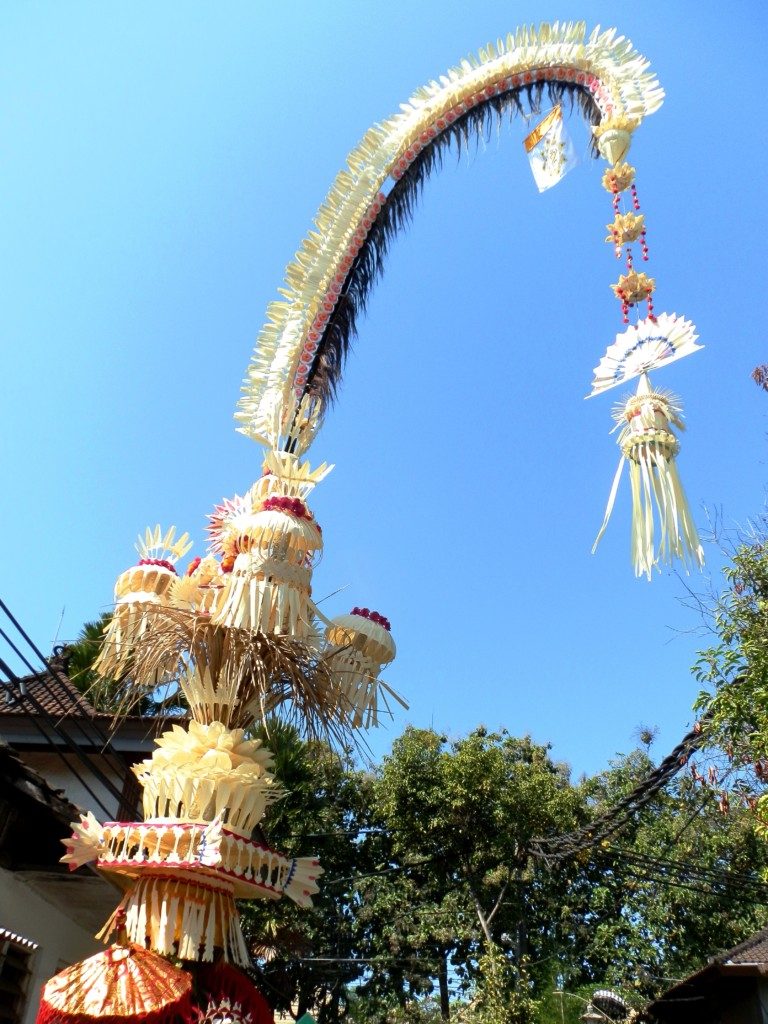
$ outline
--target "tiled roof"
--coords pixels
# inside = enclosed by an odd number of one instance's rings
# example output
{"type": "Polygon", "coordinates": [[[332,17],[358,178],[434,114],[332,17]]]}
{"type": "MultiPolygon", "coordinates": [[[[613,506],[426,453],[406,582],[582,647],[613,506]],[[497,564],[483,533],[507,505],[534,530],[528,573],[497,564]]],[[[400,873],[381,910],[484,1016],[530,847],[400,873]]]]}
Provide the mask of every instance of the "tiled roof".
{"type": "Polygon", "coordinates": [[[697,971],[668,989],[645,1007],[642,1016],[644,1020],[659,1021],[668,1024],[683,1024],[690,1020],[701,1021],[715,1019],[709,1012],[716,1001],[718,992],[724,993],[726,984],[742,984],[747,977],[765,977],[768,972],[768,927],[755,934],[736,947],[712,957],[697,971]]]}
{"type": "Polygon", "coordinates": [[[725,965],[753,965],[758,964],[768,966],[768,927],[752,936],[744,942],[730,950],[714,958],[717,963],[725,965]]]}
{"type": "Polygon", "coordinates": [[[90,703],[78,690],[67,675],[63,668],[58,665],[55,659],[51,659],[50,668],[35,675],[26,676],[0,686],[0,715],[34,715],[43,712],[54,717],[93,717],[99,715],[90,703]]]}
{"type": "MultiPolygon", "coordinates": [[[[10,716],[43,716],[54,719],[86,719],[114,723],[117,716],[113,710],[97,710],[87,698],[77,688],[67,673],[65,660],[54,654],[48,661],[48,667],[37,674],[18,677],[9,681],[0,679],[0,720],[10,716]]],[[[182,709],[172,709],[153,715],[136,713],[119,715],[120,722],[154,723],[152,731],[157,732],[169,719],[176,724],[188,721],[188,714],[182,709]]]]}

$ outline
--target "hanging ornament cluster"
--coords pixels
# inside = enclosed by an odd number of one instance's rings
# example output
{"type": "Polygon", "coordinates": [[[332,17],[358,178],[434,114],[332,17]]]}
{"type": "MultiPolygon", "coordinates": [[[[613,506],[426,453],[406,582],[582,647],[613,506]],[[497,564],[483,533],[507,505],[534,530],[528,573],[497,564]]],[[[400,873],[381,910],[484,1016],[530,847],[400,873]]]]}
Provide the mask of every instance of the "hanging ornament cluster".
{"type": "Polygon", "coordinates": [[[177,563],[193,546],[187,533],[176,539],[175,526],[164,533],[158,524],[153,530],[149,528],[138,539],[136,546],[139,557],[137,564],[121,573],[115,585],[115,606],[107,634],[94,667],[99,674],[106,678],[118,678],[130,670],[137,683],[151,685],[158,679],[136,677],[137,670],[132,661],[132,653],[151,630],[153,621],[161,611],[171,605],[173,592],[178,582],[177,563]]]}
{"type": "MultiPolygon", "coordinates": [[[[621,304],[623,323],[629,323],[629,309],[646,302],[648,319],[654,321],[652,295],[655,289],[655,281],[643,272],[635,269],[634,262],[633,243],[640,243],[642,261],[647,263],[649,256],[644,215],[640,213],[640,206],[635,181],[635,169],[627,163],[620,163],[607,170],[603,176],[603,186],[612,196],[614,219],[607,227],[609,234],[605,240],[613,245],[617,259],[624,257],[626,270],[611,287],[621,304]],[[632,209],[621,213],[621,201],[629,189],[632,209]]],[[[606,136],[598,136],[598,144],[604,149],[606,136]]]]}
{"type": "Polygon", "coordinates": [[[617,336],[594,371],[591,397],[636,377],[640,378],[637,392],[618,405],[614,411],[621,457],[608,500],[604,519],[593,548],[593,553],[605,531],[612,512],[625,463],[629,463],[632,498],[631,553],[635,574],[650,579],[654,569],[678,559],[687,570],[703,566],[703,551],[677,469],[679,441],[673,430],[683,431],[681,403],[672,395],[652,387],[647,373],[700,349],[693,324],[675,314],[655,314],[653,298],[657,282],[644,271],[636,268],[637,246],[641,265],[649,261],[645,216],[641,211],[635,180],[635,168],[625,161],[635,124],[628,118],[602,122],[595,132],[599,152],[610,163],[601,180],[612,201],[613,219],[607,226],[607,241],[613,248],[617,259],[624,259],[624,271],[611,287],[620,305],[625,330],[617,336]],[[630,325],[630,312],[639,313],[645,305],[645,314],[630,325]]]}

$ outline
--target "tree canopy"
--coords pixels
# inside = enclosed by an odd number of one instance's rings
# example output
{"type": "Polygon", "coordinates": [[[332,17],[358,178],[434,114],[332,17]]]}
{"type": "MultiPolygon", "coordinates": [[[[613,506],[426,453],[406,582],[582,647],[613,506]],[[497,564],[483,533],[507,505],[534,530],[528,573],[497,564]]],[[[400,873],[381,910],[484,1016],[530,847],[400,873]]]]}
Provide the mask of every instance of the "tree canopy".
{"type": "Polygon", "coordinates": [[[254,903],[244,912],[267,994],[277,1006],[298,1015],[314,1007],[321,1024],[342,1020],[404,1022],[443,1020],[520,1024],[549,1019],[554,1011],[575,1020],[592,989],[611,985],[637,1006],[701,965],[715,950],[737,943],[768,921],[768,895],[759,874],[768,868],[768,857],[748,809],[736,803],[724,814],[717,788],[700,785],[687,766],[612,839],[553,865],[544,864],[532,853],[532,839],[565,835],[613,806],[649,774],[654,764],[646,749],[619,758],[602,774],[574,785],[565,766],[554,763],[547,748],[530,740],[480,729],[452,742],[432,731],[408,728],[373,774],[320,744],[306,744],[285,730],[268,738],[280,761],[278,767],[291,793],[267,821],[268,839],[303,853],[318,852],[328,869],[316,907],[309,913],[254,903]],[[266,963],[264,946],[272,944],[274,956],[266,963]]]}

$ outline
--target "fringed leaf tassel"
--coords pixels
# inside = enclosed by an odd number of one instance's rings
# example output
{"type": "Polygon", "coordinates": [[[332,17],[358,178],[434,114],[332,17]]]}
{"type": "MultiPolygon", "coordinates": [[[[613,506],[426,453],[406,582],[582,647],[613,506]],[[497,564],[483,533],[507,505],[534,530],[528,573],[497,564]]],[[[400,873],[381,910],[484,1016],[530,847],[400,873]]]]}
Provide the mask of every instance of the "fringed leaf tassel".
{"type": "Polygon", "coordinates": [[[224,959],[246,967],[251,963],[241,929],[231,886],[205,884],[191,876],[180,873],[174,877],[144,876],[124,895],[120,904],[97,937],[105,941],[122,926],[130,941],[165,956],[176,955],[181,959],[196,960],[212,960],[215,946],[222,949],[224,959]]]}
{"type": "Polygon", "coordinates": [[[391,716],[388,697],[392,697],[403,706],[408,707],[400,696],[380,678],[381,664],[354,648],[343,648],[327,656],[327,663],[337,682],[337,696],[340,713],[353,729],[378,727],[381,710],[391,716]]]}
{"type": "Polygon", "coordinates": [[[592,550],[594,552],[605,531],[613,509],[625,461],[629,463],[632,498],[632,533],[631,550],[636,576],[646,575],[650,581],[653,568],[680,560],[687,570],[702,567],[704,560],[703,552],[679,476],[675,460],[679,449],[679,442],[671,428],[684,429],[679,400],[670,393],[652,390],[647,374],[642,374],[636,394],[613,412],[618,426],[622,426],[618,441],[622,455],[611,489],[603,522],[592,550]],[[655,531],[658,515],[658,541],[655,531]]]}
{"type": "Polygon", "coordinates": [[[212,620],[216,624],[266,633],[302,637],[311,631],[308,605],[310,594],[311,569],[307,566],[291,564],[272,558],[266,560],[248,551],[238,555],[222,600],[212,620]]]}

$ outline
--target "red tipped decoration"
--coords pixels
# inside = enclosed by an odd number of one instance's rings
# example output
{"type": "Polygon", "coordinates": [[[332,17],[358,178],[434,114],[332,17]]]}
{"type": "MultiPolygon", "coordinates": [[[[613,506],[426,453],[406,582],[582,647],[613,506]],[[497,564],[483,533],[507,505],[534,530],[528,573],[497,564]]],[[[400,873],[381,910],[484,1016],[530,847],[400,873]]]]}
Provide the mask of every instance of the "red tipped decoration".
{"type": "Polygon", "coordinates": [[[361,608],[356,606],[351,610],[350,614],[360,616],[380,625],[388,631],[391,631],[391,623],[387,618],[376,611],[372,611],[367,608],[361,608]]]}
{"type": "Polygon", "coordinates": [[[165,568],[177,575],[176,567],[170,562],[164,559],[150,558],[141,558],[138,563],[139,566],[146,565],[152,565],[165,568]]]}
{"type": "Polygon", "coordinates": [[[313,515],[304,502],[297,498],[274,496],[270,496],[261,504],[261,509],[265,511],[281,511],[291,515],[297,518],[311,520],[313,519],[313,515]]]}

